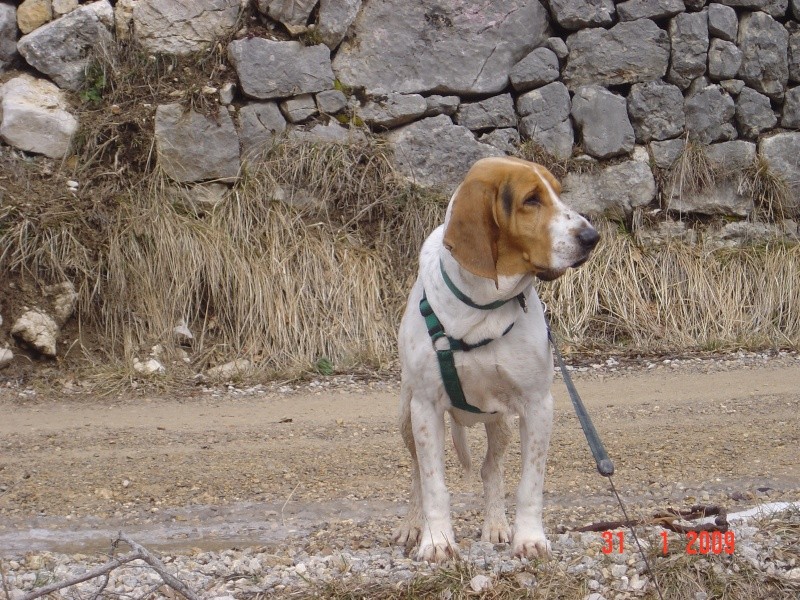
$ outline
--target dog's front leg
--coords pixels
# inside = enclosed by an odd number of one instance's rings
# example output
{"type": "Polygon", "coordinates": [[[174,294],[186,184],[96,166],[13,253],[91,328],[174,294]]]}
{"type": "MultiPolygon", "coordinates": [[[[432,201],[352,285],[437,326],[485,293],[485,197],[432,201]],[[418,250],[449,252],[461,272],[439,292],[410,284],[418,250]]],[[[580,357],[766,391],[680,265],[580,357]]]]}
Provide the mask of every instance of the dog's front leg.
{"type": "Polygon", "coordinates": [[[528,405],[525,414],[520,415],[519,421],[521,445],[521,476],[517,494],[517,509],[512,548],[515,556],[533,558],[547,555],[550,551],[550,545],[546,538],[542,522],[543,488],[546,458],[552,427],[552,396],[548,393],[545,397],[528,405]]]}
{"type": "Polygon", "coordinates": [[[453,556],[456,551],[450,516],[449,496],[445,481],[444,442],[444,415],[438,411],[433,400],[429,398],[419,399],[415,397],[411,399],[411,412],[412,428],[417,455],[421,488],[423,516],[422,530],[416,560],[442,561],[453,556]]]}

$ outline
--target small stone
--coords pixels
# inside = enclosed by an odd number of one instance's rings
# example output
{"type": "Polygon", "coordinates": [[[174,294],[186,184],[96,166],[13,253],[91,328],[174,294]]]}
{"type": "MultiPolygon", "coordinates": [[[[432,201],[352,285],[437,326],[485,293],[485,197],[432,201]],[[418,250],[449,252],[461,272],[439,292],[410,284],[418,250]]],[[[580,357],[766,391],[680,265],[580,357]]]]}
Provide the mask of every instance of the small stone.
{"type": "Polygon", "coordinates": [[[344,111],[347,107],[347,97],[342,91],[334,89],[320,92],[316,94],[316,101],[318,109],[322,114],[334,115],[344,111]]]}
{"type": "Polygon", "coordinates": [[[232,82],[226,82],[219,90],[219,101],[221,105],[226,106],[230,105],[234,99],[236,88],[236,84],[232,82]]]}
{"type": "Polygon", "coordinates": [[[13,353],[10,349],[6,348],[0,348],[0,369],[8,366],[12,361],[14,357],[13,353]]]}
{"type": "Polygon", "coordinates": [[[485,592],[491,590],[493,586],[490,578],[485,575],[480,574],[473,577],[470,581],[470,586],[474,593],[480,593],[485,592]]]}
{"type": "Polygon", "coordinates": [[[159,361],[154,358],[151,358],[146,361],[142,362],[137,359],[134,359],[133,364],[133,369],[137,372],[145,375],[160,374],[164,374],[166,371],[163,365],[159,361]]]}
{"type": "Polygon", "coordinates": [[[17,23],[20,30],[23,34],[27,34],[48,22],[53,18],[53,13],[51,0],[26,0],[17,7],[17,23]]]}

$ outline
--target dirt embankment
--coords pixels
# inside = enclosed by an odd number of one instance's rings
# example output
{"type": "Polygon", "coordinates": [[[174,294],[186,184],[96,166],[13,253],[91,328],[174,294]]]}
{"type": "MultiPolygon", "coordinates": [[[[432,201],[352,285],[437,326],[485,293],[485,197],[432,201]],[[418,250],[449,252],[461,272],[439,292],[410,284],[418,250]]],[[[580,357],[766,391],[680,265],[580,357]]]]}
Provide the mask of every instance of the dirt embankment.
{"type": "MultiPolygon", "coordinates": [[[[357,382],[339,377],[293,388],[234,390],[195,390],[185,395],[105,398],[11,387],[0,388],[0,547],[12,552],[31,548],[61,550],[97,549],[108,543],[106,533],[122,529],[155,547],[204,547],[280,543],[288,537],[323,531],[316,543],[333,547],[365,547],[385,543],[408,498],[409,460],[396,428],[397,382],[357,382]],[[350,518],[368,527],[336,527],[350,518]]],[[[730,511],[771,499],[800,500],[800,358],[789,354],[783,358],[641,365],[626,371],[595,370],[578,374],[578,385],[618,471],[614,482],[635,513],[699,502],[724,504],[730,511]]],[[[605,482],[597,473],[562,384],[555,382],[556,420],[547,471],[545,517],[549,530],[620,517],[605,482]]],[[[482,492],[478,474],[461,477],[453,452],[448,448],[448,473],[458,536],[477,536],[482,492]]],[[[512,491],[518,477],[518,446],[513,446],[508,459],[507,486],[512,491]]],[[[485,439],[478,427],[469,432],[475,460],[479,461],[485,439]]]]}

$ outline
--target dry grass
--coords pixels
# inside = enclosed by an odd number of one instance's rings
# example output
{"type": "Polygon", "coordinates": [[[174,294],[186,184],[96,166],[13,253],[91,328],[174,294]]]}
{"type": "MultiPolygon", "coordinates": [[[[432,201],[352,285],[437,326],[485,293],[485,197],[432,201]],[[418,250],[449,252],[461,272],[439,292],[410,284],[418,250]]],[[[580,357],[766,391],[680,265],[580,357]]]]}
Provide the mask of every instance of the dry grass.
{"type": "MultiPolygon", "coordinates": [[[[171,329],[184,319],[195,334],[193,369],[244,356],[256,361],[258,376],[294,375],[324,363],[326,372],[364,366],[381,369],[396,364],[396,327],[416,270],[416,257],[423,238],[442,220],[446,198],[427,195],[395,178],[384,146],[376,140],[352,144],[285,144],[275,148],[249,170],[217,209],[201,214],[188,210],[165,179],[99,199],[91,189],[75,197],[66,193],[48,204],[8,206],[0,214],[0,269],[46,283],[69,278],[80,293],[79,318],[84,329],[101,332],[107,353],[129,366],[133,356],[143,357],[155,343],[175,350],[171,329]]],[[[595,256],[585,266],[552,283],[539,285],[541,297],[551,308],[553,326],[574,350],[603,348],[640,353],[800,346],[800,247],[779,244],[738,249],[712,250],[675,244],[655,249],[639,248],[631,237],[607,227],[595,256]]],[[[125,382],[135,377],[127,366],[121,369],[125,382]]]]}
{"type": "Polygon", "coordinates": [[[800,284],[800,246],[789,246],[779,243],[770,246],[714,250],[677,244],[651,249],[639,248],[630,236],[607,229],[593,260],[545,288],[541,297],[553,308],[552,321],[561,334],[578,345],[603,347],[610,345],[638,352],[651,352],[683,350],[727,350],[741,347],[758,348],[797,347],[800,343],[800,284]]]}
{"type": "Polygon", "coordinates": [[[767,222],[776,222],[793,216],[793,212],[790,208],[792,195],[791,187],[783,177],[773,171],[766,160],[760,154],[752,164],[742,175],[740,185],[740,193],[748,195],[754,199],[754,219],[767,222]]]}
{"type": "Polygon", "coordinates": [[[670,202],[672,198],[701,193],[709,189],[713,188],[720,174],[715,168],[708,156],[704,145],[687,137],[682,151],[671,167],[664,173],[660,174],[659,186],[666,208],[670,209],[670,202]]]}

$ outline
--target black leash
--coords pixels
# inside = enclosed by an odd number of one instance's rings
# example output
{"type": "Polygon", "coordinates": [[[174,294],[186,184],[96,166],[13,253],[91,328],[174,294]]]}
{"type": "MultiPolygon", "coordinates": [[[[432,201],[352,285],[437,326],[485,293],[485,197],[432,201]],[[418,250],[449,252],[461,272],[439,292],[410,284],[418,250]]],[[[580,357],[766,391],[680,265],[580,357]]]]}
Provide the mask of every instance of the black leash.
{"type": "MultiPolygon", "coordinates": [[[[613,483],[614,465],[609,457],[574,384],[559,349],[554,335],[545,314],[545,321],[548,331],[548,336],[559,366],[575,411],[577,415],[600,474],[608,479],[611,489],[619,504],[626,524],[631,532],[648,571],[652,579],[660,600],[663,600],[663,595],[655,575],[630,519],[625,506],[613,483]]],[[[543,303],[543,308],[546,314],[546,307],[543,303]]]]}

